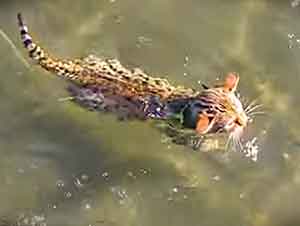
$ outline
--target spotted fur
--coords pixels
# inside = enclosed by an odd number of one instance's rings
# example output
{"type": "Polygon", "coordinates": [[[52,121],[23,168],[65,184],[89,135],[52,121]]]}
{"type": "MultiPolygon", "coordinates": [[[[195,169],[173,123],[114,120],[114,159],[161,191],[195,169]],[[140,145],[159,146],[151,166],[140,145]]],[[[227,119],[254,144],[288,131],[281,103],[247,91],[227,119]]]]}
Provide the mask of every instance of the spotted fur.
{"type": "Polygon", "coordinates": [[[166,79],[151,77],[139,68],[129,69],[125,67],[116,59],[102,59],[91,55],[85,58],[72,60],[60,59],[53,57],[37,44],[33,40],[22,18],[21,14],[18,14],[18,20],[22,41],[30,56],[39,65],[43,68],[53,73],[70,81],[76,85],[76,89],[73,89],[76,98],[86,105],[99,107],[104,101],[100,98],[104,91],[110,93],[114,98],[119,97],[124,100],[135,99],[129,103],[141,103],[146,106],[146,116],[153,114],[152,108],[155,106],[154,116],[159,115],[171,115],[166,113],[182,114],[183,122],[184,127],[195,129],[200,134],[213,133],[226,131],[232,134],[240,134],[247,124],[248,118],[240,101],[235,94],[239,78],[237,75],[230,73],[222,84],[211,88],[206,86],[202,92],[180,86],[172,86],[166,79]],[[147,105],[149,99],[153,100],[157,100],[158,97],[158,101],[151,102],[151,104],[147,105]],[[163,114],[155,109],[164,109],[163,114]],[[96,92],[90,92],[96,88],[96,92]]]}
{"type": "Polygon", "coordinates": [[[33,40],[31,35],[29,34],[28,29],[23,20],[21,14],[18,14],[19,27],[23,44],[28,51],[31,58],[35,61],[43,68],[78,85],[86,86],[89,85],[96,86],[94,85],[109,87],[120,95],[131,97],[137,97],[144,98],[148,96],[157,96],[162,100],[171,100],[181,98],[193,97],[199,94],[195,90],[178,86],[177,87],[170,84],[166,79],[151,77],[139,68],[129,69],[125,67],[116,59],[102,59],[92,55],[82,59],[71,60],[59,59],[53,57],[37,44],[33,40]]]}

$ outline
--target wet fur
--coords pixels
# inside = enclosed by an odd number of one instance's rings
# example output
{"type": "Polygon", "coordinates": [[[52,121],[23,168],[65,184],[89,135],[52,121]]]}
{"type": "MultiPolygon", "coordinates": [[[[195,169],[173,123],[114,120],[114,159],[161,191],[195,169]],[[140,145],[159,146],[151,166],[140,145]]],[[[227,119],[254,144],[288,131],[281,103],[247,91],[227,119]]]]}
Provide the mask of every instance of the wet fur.
{"type": "Polygon", "coordinates": [[[224,82],[218,85],[211,87],[204,85],[202,92],[180,86],[173,86],[166,79],[154,77],[147,74],[139,68],[129,69],[125,67],[116,59],[103,59],[91,55],[85,58],[69,60],[67,59],[60,59],[52,56],[41,47],[34,42],[22,18],[21,14],[18,14],[18,22],[22,41],[30,56],[34,61],[44,69],[53,73],[71,82],[69,90],[75,101],[84,106],[96,110],[107,110],[112,111],[122,109],[123,112],[130,114],[137,118],[143,119],[152,118],[165,119],[172,118],[174,115],[181,114],[183,127],[194,129],[199,134],[228,132],[236,144],[240,144],[240,137],[242,132],[247,125],[248,117],[246,113],[253,113],[256,108],[255,106],[250,106],[245,110],[235,94],[239,79],[237,75],[231,73],[225,77],[224,82]]]}

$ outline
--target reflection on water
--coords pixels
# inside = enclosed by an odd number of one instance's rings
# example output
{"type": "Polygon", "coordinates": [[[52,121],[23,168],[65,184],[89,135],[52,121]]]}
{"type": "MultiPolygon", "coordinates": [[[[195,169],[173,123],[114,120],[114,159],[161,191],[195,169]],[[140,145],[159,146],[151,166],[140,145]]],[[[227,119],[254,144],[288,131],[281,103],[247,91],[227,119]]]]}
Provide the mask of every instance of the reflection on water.
{"type": "Polygon", "coordinates": [[[35,67],[28,70],[16,55],[9,44],[2,37],[0,47],[1,61],[0,92],[2,125],[0,129],[0,181],[0,214],[3,218],[3,225],[11,225],[18,220],[20,225],[150,225],[253,225],[257,226],[282,225],[298,225],[300,221],[298,210],[300,178],[299,100],[298,89],[300,69],[298,62],[300,51],[297,39],[300,34],[297,1],[261,1],[257,0],[235,1],[154,1],[83,1],[15,1],[0,2],[0,26],[24,54],[20,43],[15,19],[17,12],[22,11],[32,29],[34,37],[45,47],[60,56],[85,56],[90,53],[119,58],[125,65],[138,66],[153,74],[162,74],[175,83],[198,88],[198,81],[212,82],[220,75],[230,71],[237,71],[241,76],[239,92],[249,100],[256,99],[265,106],[266,115],[254,119],[245,136],[256,137],[261,152],[257,163],[253,163],[238,153],[200,152],[169,142],[163,138],[160,132],[148,123],[134,122],[118,122],[113,116],[88,112],[72,103],[58,101],[67,96],[66,83],[35,67]]]}

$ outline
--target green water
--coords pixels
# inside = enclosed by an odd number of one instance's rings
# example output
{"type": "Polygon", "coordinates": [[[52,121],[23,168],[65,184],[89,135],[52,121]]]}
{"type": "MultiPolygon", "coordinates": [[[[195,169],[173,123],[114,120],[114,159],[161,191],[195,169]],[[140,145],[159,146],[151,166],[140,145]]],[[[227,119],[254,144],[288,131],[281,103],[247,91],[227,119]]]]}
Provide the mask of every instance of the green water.
{"type": "Polygon", "coordinates": [[[257,137],[260,154],[257,162],[252,162],[239,153],[197,152],[183,146],[179,146],[164,140],[161,133],[148,122],[121,122],[111,115],[89,112],[70,102],[58,101],[68,95],[65,82],[32,65],[28,69],[4,39],[0,37],[0,114],[1,118],[0,135],[0,215],[8,221],[2,225],[12,225],[16,220],[21,225],[76,226],[128,226],[300,226],[299,196],[300,182],[300,117],[299,96],[300,68],[299,64],[300,46],[299,6],[292,7],[290,1],[261,0],[227,1],[216,0],[204,1],[155,0],[149,1],[134,0],[42,1],[4,1],[0,1],[0,27],[11,39],[23,56],[27,56],[21,45],[16,24],[16,13],[22,12],[36,40],[58,57],[81,57],[91,53],[101,56],[116,57],[129,66],[138,66],[155,75],[163,75],[176,84],[200,88],[198,80],[213,84],[214,80],[229,71],[237,71],[241,76],[239,92],[249,100],[257,99],[264,107],[265,115],[256,117],[247,129],[247,137],[257,137]]]}

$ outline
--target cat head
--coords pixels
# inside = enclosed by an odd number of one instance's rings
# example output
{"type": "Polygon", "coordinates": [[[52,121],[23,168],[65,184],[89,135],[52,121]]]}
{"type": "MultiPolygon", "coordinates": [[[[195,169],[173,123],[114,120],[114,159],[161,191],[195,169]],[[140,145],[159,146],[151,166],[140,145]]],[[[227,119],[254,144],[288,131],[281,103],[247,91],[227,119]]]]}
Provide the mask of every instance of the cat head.
{"type": "Polygon", "coordinates": [[[188,127],[193,128],[200,134],[212,133],[221,132],[227,132],[231,134],[240,135],[248,123],[248,118],[242,104],[240,100],[236,95],[236,91],[239,81],[239,76],[234,73],[228,73],[222,83],[211,88],[205,87],[204,91],[200,93],[200,95],[187,106],[183,113],[184,125],[188,127]]]}

